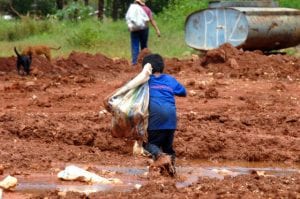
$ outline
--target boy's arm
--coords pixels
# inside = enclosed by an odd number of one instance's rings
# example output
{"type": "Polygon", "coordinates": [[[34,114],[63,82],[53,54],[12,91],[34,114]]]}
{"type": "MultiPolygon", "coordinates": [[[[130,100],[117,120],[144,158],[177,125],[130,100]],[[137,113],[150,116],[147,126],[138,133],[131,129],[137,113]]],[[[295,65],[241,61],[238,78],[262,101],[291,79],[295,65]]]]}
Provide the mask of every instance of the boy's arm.
{"type": "Polygon", "coordinates": [[[175,87],[174,91],[173,91],[176,96],[186,97],[187,93],[186,92],[186,88],[178,82],[177,83],[175,87]]]}

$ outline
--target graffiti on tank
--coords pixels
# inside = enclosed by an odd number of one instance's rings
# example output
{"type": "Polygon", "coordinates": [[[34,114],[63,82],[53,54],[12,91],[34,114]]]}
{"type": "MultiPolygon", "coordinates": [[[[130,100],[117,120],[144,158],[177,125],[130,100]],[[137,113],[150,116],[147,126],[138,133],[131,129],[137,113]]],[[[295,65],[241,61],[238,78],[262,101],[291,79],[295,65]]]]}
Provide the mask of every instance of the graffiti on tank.
{"type": "Polygon", "coordinates": [[[243,17],[243,13],[237,12],[228,12],[228,10],[222,9],[212,9],[193,16],[192,25],[192,29],[198,32],[202,32],[199,37],[193,38],[205,48],[215,47],[223,44],[227,42],[230,43],[239,43],[244,41],[247,35],[247,27],[243,17]]]}

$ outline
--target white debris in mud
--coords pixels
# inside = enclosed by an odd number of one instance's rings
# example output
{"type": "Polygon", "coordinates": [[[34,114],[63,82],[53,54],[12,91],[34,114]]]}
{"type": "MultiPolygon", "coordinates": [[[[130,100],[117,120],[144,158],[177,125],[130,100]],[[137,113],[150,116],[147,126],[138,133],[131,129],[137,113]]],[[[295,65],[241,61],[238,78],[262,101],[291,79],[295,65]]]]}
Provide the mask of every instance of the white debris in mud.
{"type": "Polygon", "coordinates": [[[35,95],[33,95],[32,98],[32,100],[36,100],[38,97],[35,95]]]}
{"type": "Polygon", "coordinates": [[[104,118],[104,116],[105,118],[108,113],[105,109],[100,111],[99,110],[98,116],[100,119],[104,118]]]}
{"type": "Polygon", "coordinates": [[[135,189],[139,190],[142,186],[141,184],[136,184],[134,185],[135,189]]]}
{"type": "Polygon", "coordinates": [[[190,96],[194,96],[198,93],[196,91],[192,90],[190,90],[189,93],[190,96]]]}
{"type": "Polygon", "coordinates": [[[11,176],[7,176],[5,179],[0,182],[0,188],[6,190],[10,190],[14,188],[14,186],[15,188],[18,182],[17,178],[11,176]]]}
{"type": "Polygon", "coordinates": [[[224,176],[231,175],[229,176],[234,176],[236,173],[226,169],[212,169],[212,171],[220,175],[224,176]]]}
{"type": "Polygon", "coordinates": [[[112,184],[117,183],[121,183],[123,182],[119,179],[115,178],[105,178],[98,175],[85,170],[75,166],[71,165],[66,167],[65,170],[59,172],[57,176],[58,176],[59,179],[70,181],[81,181],[91,183],[112,184]]]}
{"type": "Polygon", "coordinates": [[[252,173],[250,174],[253,174],[264,177],[271,176],[273,175],[269,175],[265,173],[267,172],[263,171],[254,170],[250,172],[252,173]]]}
{"type": "Polygon", "coordinates": [[[133,146],[133,154],[134,156],[138,156],[141,155],[146,157],[148,156],[148,152],[144,149],[141,143],[139,143],[136,139],[133,146]]]}
{"type": "Polygon", "coordinates": [[[66,187],[61,187],[57,189],[59,190],[58,194],[60,197],[65,198],[68,192],[74,192],[84,194],[86,196],[88,196],[93,193],[99,192],[99,189],[98,189],[94,187],[89,187],[91,188],[86,187],[83,189],[75,187],[69,186],[70,187],[64,186],[66,187]]]}

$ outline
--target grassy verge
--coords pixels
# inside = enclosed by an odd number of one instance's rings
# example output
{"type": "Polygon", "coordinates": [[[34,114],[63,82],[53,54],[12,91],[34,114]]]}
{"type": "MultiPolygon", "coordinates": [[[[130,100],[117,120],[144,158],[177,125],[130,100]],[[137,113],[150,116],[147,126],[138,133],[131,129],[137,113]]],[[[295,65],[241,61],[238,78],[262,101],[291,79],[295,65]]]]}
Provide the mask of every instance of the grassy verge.
{"type": "MultiPolygon", "coordinates": [[[[58,46],[62,46],[62,50],[53,52],[55,56],[65,55],[70,53],[72,51],[83,51],[93,53],[99,52],[112,57],[121,57],[130,58],[130,36],[124,21],[112,22],[108,21],[101,23],[96,20],[89,20],[82,22],[75,23],[67,22],[61,22],[57,21],[48,31],[29,34],[27,37],[22,35],[22,29],[18,27],[18,31],[14,28],[23,23],[19,21],[9,22],[13,24],[8,25],[7,29],[15,29],[13,33],[8,32],[7,35],[11,34],[14,36],[2,36],[9,38],[0,40],[0,56],[9,56],[13,54],[13,47],[15,46],[20,49],[21,49],[28,45],[34,45],[43,44],[56,47],[58,46]],[[17,38],[19,34],[21,38],[17,38]],[[8,37],[13,37],[12,39],[8,37]]],[[[164,26],[162,23],[158,22],[162,35],[159,39],[152,28],[150,29],[149,48],[153,51],[165,54],[165,56],[182,56],[191,50],[185,45],[183,35],[184,37],[184,32],[183,28],[176,28],[176,30],[170,30],[168,26],[164,26]]]]}
{"type": "Polygon", "coordinates": [[[295,8],[300,9],[300,1],[298,0],[278,0],[280,6],[282,7],[295,8]]]}

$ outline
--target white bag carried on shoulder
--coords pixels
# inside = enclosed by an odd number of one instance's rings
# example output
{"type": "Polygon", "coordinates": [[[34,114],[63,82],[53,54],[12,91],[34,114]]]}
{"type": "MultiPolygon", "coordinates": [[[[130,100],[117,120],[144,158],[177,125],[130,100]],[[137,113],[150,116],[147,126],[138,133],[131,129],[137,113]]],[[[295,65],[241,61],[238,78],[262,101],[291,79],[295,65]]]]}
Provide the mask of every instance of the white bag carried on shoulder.
{"type": "Polygon", "coordinates": [[[147,28],[147,22],[150,20],[147,14],[141,6],[137,4],[131,4],[126,14],[126,17],[125,17],[127,25],[129,30],[132,31],[142,30],[147,28]]]}
{"type": "Polygon", "coordinates": [[[152,72],[152,68],[151,64],[146,64],[141,72],[137,76],[115,92],[108,98],[108,104],[109,108],[108,111],[112,113],[112,135],[115,137],[140,138],[144,138],[146,135],[148,124],[148,118],[149,94],[149,90],[148,81],[152,72]]]}

